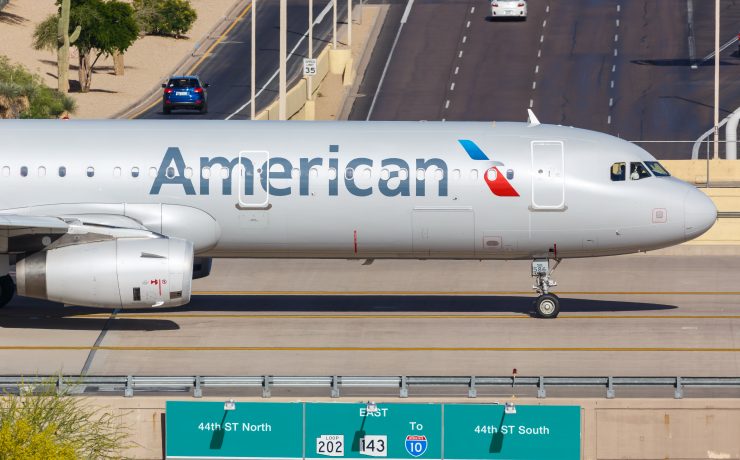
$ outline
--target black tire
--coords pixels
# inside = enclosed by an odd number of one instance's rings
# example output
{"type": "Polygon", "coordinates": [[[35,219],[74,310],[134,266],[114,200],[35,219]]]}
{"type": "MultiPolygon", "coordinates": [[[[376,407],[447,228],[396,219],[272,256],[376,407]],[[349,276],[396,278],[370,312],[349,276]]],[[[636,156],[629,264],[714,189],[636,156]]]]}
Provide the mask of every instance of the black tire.
{"type": "Polygon", "coordinates": [[[538,297],[535,302],[535,310],[538,317],[548,319],[552,319],[557,317],[559,313],[559,298],[553,294],[545,294],[538,297]]]}
{"type": "Polygon", "coordinates": [[[0,277],[0,309],[6,305],[11,301],[14,296],[16,289],[14,281],[10,275],[7,275],[0,277]]]}

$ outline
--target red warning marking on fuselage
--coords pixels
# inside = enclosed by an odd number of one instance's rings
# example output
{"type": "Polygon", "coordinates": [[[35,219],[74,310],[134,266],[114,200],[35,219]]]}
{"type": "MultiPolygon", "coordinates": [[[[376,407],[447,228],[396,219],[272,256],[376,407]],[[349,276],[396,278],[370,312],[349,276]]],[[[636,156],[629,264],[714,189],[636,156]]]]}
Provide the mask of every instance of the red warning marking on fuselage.
{"type": "Polygon", "coordinates": [[[506,196],[517,197],[519,196],[518,192],[514,189],[501,172],[494,166],[484,173],[484,180],[494,195],[503,197],[506,196]],[[490,180],[488,171],[492,170],[495,171],[495,180],[490,180]]]}

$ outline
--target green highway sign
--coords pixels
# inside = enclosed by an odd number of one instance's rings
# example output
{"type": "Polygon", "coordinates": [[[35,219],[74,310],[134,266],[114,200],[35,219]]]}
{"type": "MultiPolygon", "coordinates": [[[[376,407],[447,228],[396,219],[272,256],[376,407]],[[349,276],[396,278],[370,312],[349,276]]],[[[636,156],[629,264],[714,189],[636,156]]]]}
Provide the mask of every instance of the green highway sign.
{"type": "Polygon", "coordinates": [[[515,413],[505,413],[505,405],[444,404],[444,458],[452,460],[504,459],[513,460],[539,460],[544,459],[579,460],[581,451],[580,406],[514,406],[515,413]]]}
{"type": "Polygon", "coordinates": [[[303,403],[258,403],[236,402],[233,408],[226,410],[224,402],[200,402],[166,401],[166,459],[206,459],[210,458],[229,459],[303,459],[303,403]]]}
{"type": "Polygon", "coordinates": [[[365,458],[376,457],[390,459],[442,459],[442,419],[441,406],[437,404],[416,404],[380,403],[375,407],[364,404],[330,403],[306,403],[305,436],[306,447],[305,454],[307,459],[347,458],[365,458]]]}

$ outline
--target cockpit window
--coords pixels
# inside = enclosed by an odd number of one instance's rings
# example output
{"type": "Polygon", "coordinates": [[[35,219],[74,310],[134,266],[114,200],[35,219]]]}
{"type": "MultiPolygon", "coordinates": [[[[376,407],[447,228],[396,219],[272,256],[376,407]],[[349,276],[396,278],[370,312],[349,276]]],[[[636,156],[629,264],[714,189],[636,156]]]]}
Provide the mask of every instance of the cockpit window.
{"type": "Polygon", "coordinates": [[[651,176],[650,172],[647,169],[643,163],[639,162],[631,162],[630,165],[630,176],[631,180],[638,180],[646,178],[651,176]]]}
{"type": "Polygon", "coordinates": [[[618,163],[614,163],[611,167],[611,181],[625,181],[625,176],[626,162],[620,162],[618,163]]]}
{"type": "Polygon", "coordinates": [[[645,164],[656,177],[666,177],[671,175],[659,162],[655,161],[646,161],[645,164]]]}

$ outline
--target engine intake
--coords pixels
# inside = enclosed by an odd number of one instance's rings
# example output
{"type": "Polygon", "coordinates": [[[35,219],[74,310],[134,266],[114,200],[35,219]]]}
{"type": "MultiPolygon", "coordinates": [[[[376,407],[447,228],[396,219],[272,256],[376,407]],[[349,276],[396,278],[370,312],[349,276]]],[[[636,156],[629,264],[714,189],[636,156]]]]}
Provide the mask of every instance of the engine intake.
{"type": "Polygon", "coordinates": [[[194,252],[192,243],[186,240],[161,238],[144,239],[134,238],[120,238],[111,240],[65,246],[32,254],[16,264],[17,289],[18,295],[75,305],[106,308],[173,307],[187,304],[191,298],[194,252]]]}

